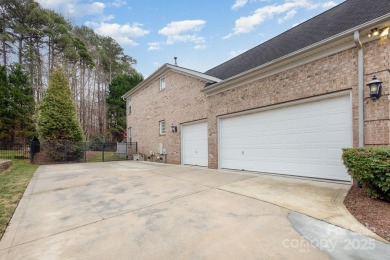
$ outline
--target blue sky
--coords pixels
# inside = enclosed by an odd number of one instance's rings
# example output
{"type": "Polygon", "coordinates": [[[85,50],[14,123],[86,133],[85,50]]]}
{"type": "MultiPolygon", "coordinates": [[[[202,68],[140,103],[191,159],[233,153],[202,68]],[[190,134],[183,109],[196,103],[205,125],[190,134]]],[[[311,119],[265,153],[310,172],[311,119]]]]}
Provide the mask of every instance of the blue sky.
{"type": "Polygon", "coordinates": [[[195,0],[85,0],[38,0],[43,7],[52,9],[62,13],[76,24],[80,25],[84,24],[94,29],[97,33],[114,38],[124,48],[125,53],[137,59],[138,63],[135,68],[146,77],[152,73],[159,67],[165,63],[174,63],[174,56],[178,57],[178,65],[203,72],[265,41],[316,15],[325,11],[344,1],[341,0],[195,0]]]}

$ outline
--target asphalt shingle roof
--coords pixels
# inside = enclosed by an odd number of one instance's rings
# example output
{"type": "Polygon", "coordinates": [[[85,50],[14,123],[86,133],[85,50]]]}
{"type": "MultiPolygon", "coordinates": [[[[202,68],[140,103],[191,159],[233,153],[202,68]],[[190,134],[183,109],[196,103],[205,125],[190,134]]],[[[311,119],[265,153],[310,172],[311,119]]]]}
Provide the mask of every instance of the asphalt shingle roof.
{"type": "Polygon", "coordinates": [[[287,31],[255,47],[240,55],[205,72],[205,74],[219,78],[223,80],[244,72],[299,50],[353,28],[384,15],[390,13],[390,0],[348,0],[334,7],[287,31]]]}

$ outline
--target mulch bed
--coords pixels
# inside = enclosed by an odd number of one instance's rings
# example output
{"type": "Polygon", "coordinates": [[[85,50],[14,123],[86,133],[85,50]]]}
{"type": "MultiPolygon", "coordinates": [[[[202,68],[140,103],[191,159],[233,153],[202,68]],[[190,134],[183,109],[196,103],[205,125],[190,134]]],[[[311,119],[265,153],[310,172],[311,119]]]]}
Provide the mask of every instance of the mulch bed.
{"type": "Polygon", "coordinates": [[[390,203],[381,200],[369,198],[364,189],[362,188],[358,188],[355,182],[346,197],[344,203],[347,208],[354,217],[360,222],[368,228],[380,236],[390,242],[390,203]]]}

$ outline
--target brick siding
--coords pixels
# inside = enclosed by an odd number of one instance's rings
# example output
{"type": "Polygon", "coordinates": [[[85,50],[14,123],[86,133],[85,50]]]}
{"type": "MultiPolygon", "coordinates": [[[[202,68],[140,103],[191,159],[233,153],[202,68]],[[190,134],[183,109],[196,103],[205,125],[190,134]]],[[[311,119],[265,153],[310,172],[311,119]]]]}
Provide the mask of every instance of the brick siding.
{"type": "MultiPolygon", "coordinates": [[[[159,78],[131,97],[132,107],[132,113],[128,118],[128,126],[132,127],[132,140],[139,142],[139,151],[149,156],[150,149],[157,153],[158,143],[162,143],[167,148],[168,156],[168,163],[180,164],[180,129],[179,125],[183,123],[207,118],[208,122],[209,154],[209,168],[218,168],[218,149],[217,116],[249,110],[346,90],[352,90],[353,136],[353,145],[358,147],[358,103],[357,76],[357,48],[352,48],[341,52],[270,76],[208,97],[200,90],[204,88],[205,82],[171,71],[166,74],[166,89],[159,92],[159,78]],[[167,133],[163,136],[159,135],[159,120],[166,120],[167,133]],[[172,133],[170,127],[173,123],[178,126],[178,133],[172,133]]],[[[382,97],[374,103],[369,96],[368,87],[364,86],[364,111],[365,145],[390,145],[390,109],[388,96],[390,91],[390,46],[387,37],[381,39],[364,44],[364,83],[369,82],[374,74],[383,82],[382,97]]]]}
{"type": "Polygon", "coordinates": [[[199,91],[205,86],[206,82],[184,75],[170,71],[165,74],[165,90],[160,91],[159,86],[159,79],[157,79],[137,93],[131,97],[132,110],[131,115],[127,116],[128,127],[132,128],[132,135],[131,137],[133,142],[138,142],[138,151],[144,154],[148,157],[152,150],[156,155],[158,152],[158,144],[162,143],[167,152],[167,163],[181,164],[180,147],[181,142],[180,133],[180,124],[203,119],[207,117],[206,107],[204,93],[199,91]],[[160,135],[159,128],[159,121],[165,120],[166,124],[166,135],[160,135]],[[178,127],[176,133],[172,133],[171,128],[172,123],[178,127]]]}

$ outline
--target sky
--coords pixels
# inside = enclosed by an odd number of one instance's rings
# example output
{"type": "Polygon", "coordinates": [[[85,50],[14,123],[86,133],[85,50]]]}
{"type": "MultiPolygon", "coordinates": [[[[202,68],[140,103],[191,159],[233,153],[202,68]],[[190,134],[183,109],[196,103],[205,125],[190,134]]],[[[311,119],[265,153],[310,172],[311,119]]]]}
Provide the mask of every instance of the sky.
{"type": "Polygon", "coordinates": [[[166,63],[174,64],[174,57],[177,57],[177,64],[182,67],[204,72],[256,46],[301,23],[343,2],[342,0],[197,0],[37,0],[43,7],[51,9],[61,13],[75,24],[89,26],[98,34],[114,38],[124,49],[125,53],[137,60],[136,70],[146,78],[161,66],[166,63]]]}

